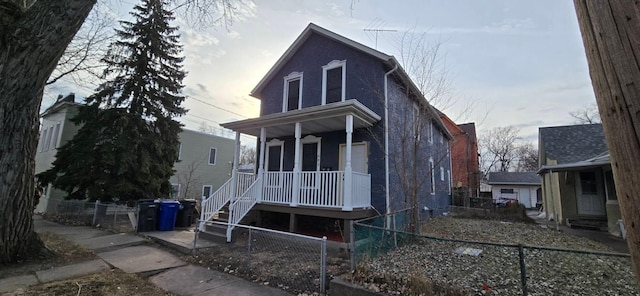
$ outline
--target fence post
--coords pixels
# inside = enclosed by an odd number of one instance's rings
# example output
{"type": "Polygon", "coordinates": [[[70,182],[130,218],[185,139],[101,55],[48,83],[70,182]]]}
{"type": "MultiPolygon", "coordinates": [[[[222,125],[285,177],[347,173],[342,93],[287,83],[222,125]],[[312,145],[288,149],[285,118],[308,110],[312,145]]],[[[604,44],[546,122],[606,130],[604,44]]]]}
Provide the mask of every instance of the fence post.
{"type": "Polygon", "coordinates": [[[527,296],[528,294],[527,288],[526,269],[524,257],[524,249],[522,244],[519,244],[519,262],[521,278],[522,290],[522,295],[527,296]]]}
{"type": "Polygon", "coordinates": [[[350,245],[351,243],[350,250],[350,270],[352,273],[355,269],[355,246],[356,248],[355,240],[355,236],[354,221],[350,219],[350,245]]]}
{"type": "Polygon", "coordinates": [[[92,226],[95,226],[96,224],[97,215],[97,211],[100,201],[98,200],[97,199],[94,205],[93,221],[92,226]]]}
{"type": "Polygon", "coordinates": [[[327,256],[326,251],[327,237],[323,236],[321,244],[321,260],[320,281],[320,293],[321,295],[325,295],[326,289],[326,258],[327,256]]]}

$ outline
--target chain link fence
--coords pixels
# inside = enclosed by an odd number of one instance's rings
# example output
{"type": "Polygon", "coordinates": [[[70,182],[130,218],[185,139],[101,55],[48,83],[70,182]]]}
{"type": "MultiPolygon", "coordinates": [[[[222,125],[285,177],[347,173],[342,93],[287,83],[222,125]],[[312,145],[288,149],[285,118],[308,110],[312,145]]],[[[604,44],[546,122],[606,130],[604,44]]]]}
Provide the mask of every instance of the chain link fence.
{"type": "Polygon", "coordinates": [[[354,245],[352,257],[355,266],[354,281],[372,283],[390,292],[403,290],[402,294],[480,295],[638,295],[636,281],[628,254],[574,250],[523,245],[457,240],[426,236],[405,232],[405,225],[401,225],[398,221],[407,221],[408,212],[400,212],[354,223],[354,245]]]}
{"type": "Polygon", "coordinates": [[[119,205],[112,203],[107,203],[93,202],[74,200],[52,199],[48,201],[48,208],[46,212],[43,216],[45,219],[66,225],[83,226],[94,226],[111,230],[115,232],[135,232],[136,216],[137,208],[124,205],[119,205]]]}
{"type": "MultiPolygon", "coordinates": [[[[233,242],[219,246],[214,249],[199,250],[197,256],[200,264],[244,277],[260,284],[272,286],[297,295],[303,294],[310,295],[325,294],[331,277],[347,272],[349,268],[349,258],[346,250],[340,248],[337,244],[327,241],[326,237],[320,238],[268,229],[242,225],[236,225],[233,236],[233,242]]],[[[211,222],[208,224],[215,224],[226,227],[226,224],[211,222]]]]}

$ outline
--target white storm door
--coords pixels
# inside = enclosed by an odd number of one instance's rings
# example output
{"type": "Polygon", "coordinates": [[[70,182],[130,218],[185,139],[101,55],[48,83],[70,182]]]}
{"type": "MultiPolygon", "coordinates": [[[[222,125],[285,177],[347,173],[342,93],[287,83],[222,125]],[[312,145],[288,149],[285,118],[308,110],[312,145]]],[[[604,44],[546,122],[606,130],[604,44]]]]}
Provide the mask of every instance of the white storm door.
{"type": "Polygon", "coordinates": [[[576,191],[578,214],[581,215],[586,215],[603,216],[606,214],[605,205],[605,197],[603,188],[602,175],[596,171],[581,171],[576,173],[576,191]]]}

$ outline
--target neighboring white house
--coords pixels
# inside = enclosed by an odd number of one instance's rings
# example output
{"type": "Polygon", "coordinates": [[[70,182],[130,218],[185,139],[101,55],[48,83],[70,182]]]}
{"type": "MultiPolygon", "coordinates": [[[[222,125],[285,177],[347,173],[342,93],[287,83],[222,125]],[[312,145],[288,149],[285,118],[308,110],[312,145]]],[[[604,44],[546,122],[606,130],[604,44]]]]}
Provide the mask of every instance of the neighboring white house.
{"type": "Polygon", "coordinates": [[[527,208],[532,208],[537,207],[542,203],[541,188],[541,178],[536,172],[491,172],[488,177],[487,184],[491,186],[492,197],[494,202],[500,199],[509,199],[516,200],[527,208]]]}
{"type": "MultiPolygon", "coordinates": [[[[171,197],[178,199],[190,198],[201,199],[203,195],[209,195],[219,188],[230,176],[234,151],[234,140],[222,137],[184,129],[180,134],[180,146],[179,161],[175,163],[174,168],[176,172],[170,180],[176,190],[171,197]]],[[[73,138],[79,129],[70,119],[76,115],[78,108],[81,104],[75,102],[75,95],[72,93],[64,97],[60,95],[55,103],[41,114],[41,124],[40,139],[36,155],[36,174],[47,170],[51,167],[56,155],[57,149],[73,138]]],[[[49,201],[63,199],[66,193],[53,187],[49,184],[45,189],[35,210],[36,213],[44,213],[54,204],[49,201]]]]}

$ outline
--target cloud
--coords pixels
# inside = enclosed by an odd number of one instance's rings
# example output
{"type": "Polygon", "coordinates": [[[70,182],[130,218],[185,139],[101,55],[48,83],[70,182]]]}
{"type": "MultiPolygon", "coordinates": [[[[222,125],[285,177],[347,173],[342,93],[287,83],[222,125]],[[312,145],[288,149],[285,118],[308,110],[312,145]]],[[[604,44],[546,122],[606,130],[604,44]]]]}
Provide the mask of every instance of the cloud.
{"type": "Polygon", "coordinates": [[[229,31],[227,34],[228,37],[232,39],[237,39],[241,38],[239,33],[236,31],[229,31]]]}
{"type": "Polygon", "coordinates": [[[182,42],[187,46],[200,47],[204,46],[208,47],[217,45],[221,42],[217,38],[209,34],[204,34],[196,31],[193,29],[190,28],[182,30],[182,42]]]}

